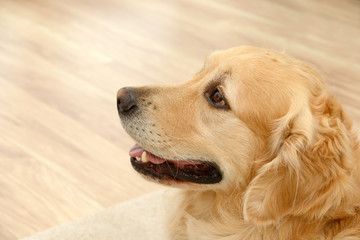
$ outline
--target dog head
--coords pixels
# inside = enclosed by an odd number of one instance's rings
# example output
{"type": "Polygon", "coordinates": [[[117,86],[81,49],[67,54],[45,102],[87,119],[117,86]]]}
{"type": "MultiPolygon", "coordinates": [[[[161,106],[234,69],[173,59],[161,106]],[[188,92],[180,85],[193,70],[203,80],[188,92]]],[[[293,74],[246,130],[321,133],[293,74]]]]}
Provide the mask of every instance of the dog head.
{"type": "Polygon", "coordinates": [[[237,47],[210,55],[199,73],[187,82],[173,86],[153,86],[137,88],[123,88],[118,91],[117,100],[118,111],[124,129],[137,143],[130,152],[132,166],[143,175],[158,182],[176,186],[211,189],[246,189],[244,197],[244,216],[255,223],[271,223],[290,213],[295,214],[305,211],[313,211],[320,215],[339,205],[344,194],[354,187],[348,176],[352,169],[353,154],[358,147],[355,137],[350,134],[350,125],[336,101],[330,96],[322,79],[316,72],[306,65],[283,54],[268,50],[251,47],[237,47]],[[335,189],[339,195],[334,194],[328,195],[335,189]]]}

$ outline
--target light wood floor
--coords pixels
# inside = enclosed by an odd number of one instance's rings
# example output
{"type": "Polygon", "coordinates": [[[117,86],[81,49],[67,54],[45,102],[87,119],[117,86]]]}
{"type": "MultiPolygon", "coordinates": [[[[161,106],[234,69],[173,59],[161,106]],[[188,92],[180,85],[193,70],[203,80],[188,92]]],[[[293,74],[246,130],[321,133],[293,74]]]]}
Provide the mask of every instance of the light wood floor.
{"type": "Polygon", "coordinates": [[[8,240],[20,238],[69,221],[98,210],[161,188],[160,186],[144,181],[134,173],[129,164],[128,151],[133,142],[122,129],[118,120],[115,102],[116,90],[123,86],[156,83],[174,83],[186,80],[201,68],[203,59],[212,51],[239,45],[252,45],[284,51],[293,56],[309,62],[320,71],[353,118],[356,126],[360,126],[360,2],[356,0],[331,0],[323,1],[303,0],[291,1],[287,0],[267,1],[227,0],[223,1],[209,0],[150,0],[146,1],[116,0],[0,0],[0,239],[8,240]]]}

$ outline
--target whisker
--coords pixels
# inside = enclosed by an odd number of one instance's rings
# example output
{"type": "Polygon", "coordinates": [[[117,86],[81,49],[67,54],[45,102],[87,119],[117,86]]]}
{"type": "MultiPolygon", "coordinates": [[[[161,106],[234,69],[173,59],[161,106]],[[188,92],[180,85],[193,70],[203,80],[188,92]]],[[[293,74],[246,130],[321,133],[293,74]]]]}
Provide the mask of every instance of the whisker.
{"type": "Polygon", "coordinates": [[[170,166],[168,161],[165,161],[170,171],[172,176],[175,178],[176,178],[177,174],[175,176],[170,166]]]}

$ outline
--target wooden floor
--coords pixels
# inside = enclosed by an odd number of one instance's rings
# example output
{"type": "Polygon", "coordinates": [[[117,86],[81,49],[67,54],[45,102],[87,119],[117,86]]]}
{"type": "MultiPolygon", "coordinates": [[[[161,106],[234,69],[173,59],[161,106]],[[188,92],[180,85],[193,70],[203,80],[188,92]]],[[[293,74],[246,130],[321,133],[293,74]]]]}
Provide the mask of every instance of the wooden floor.
{"type": "Polygon", "coordinates": [[[203,59],[212,51],[239,45],[252,45],[284,51],[293,56],[309,62],[320,71],[358,126],[360,121],[360,2],[356,0],[329,0],[325,1],[305,0],[252,1],[242,0],[169,0],[133,1],[129,0],[0,0],[0,240],[17,239],[69,221],[98,210],[145,194],[161,187],[144,181],[133,172],[129,163],[128,150],[133,143],[121,128],[115,105],[116,90],[123,86],[156,83],[175,83],[186,80],[201,68],[203,59]]]}

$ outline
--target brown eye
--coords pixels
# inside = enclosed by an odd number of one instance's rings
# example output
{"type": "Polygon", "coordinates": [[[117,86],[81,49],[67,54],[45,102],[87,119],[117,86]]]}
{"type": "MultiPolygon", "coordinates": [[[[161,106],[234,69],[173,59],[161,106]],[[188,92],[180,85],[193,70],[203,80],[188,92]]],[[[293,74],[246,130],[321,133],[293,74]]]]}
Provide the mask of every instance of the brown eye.
{"type": "Polygon", "coordinates": [[[227,105],[220,88],[218,86],[215,90],[210,93],[207,93],[205,94],[208,100],[212,105],[213,106],[217,108],[227,108],[227,105]]]}

